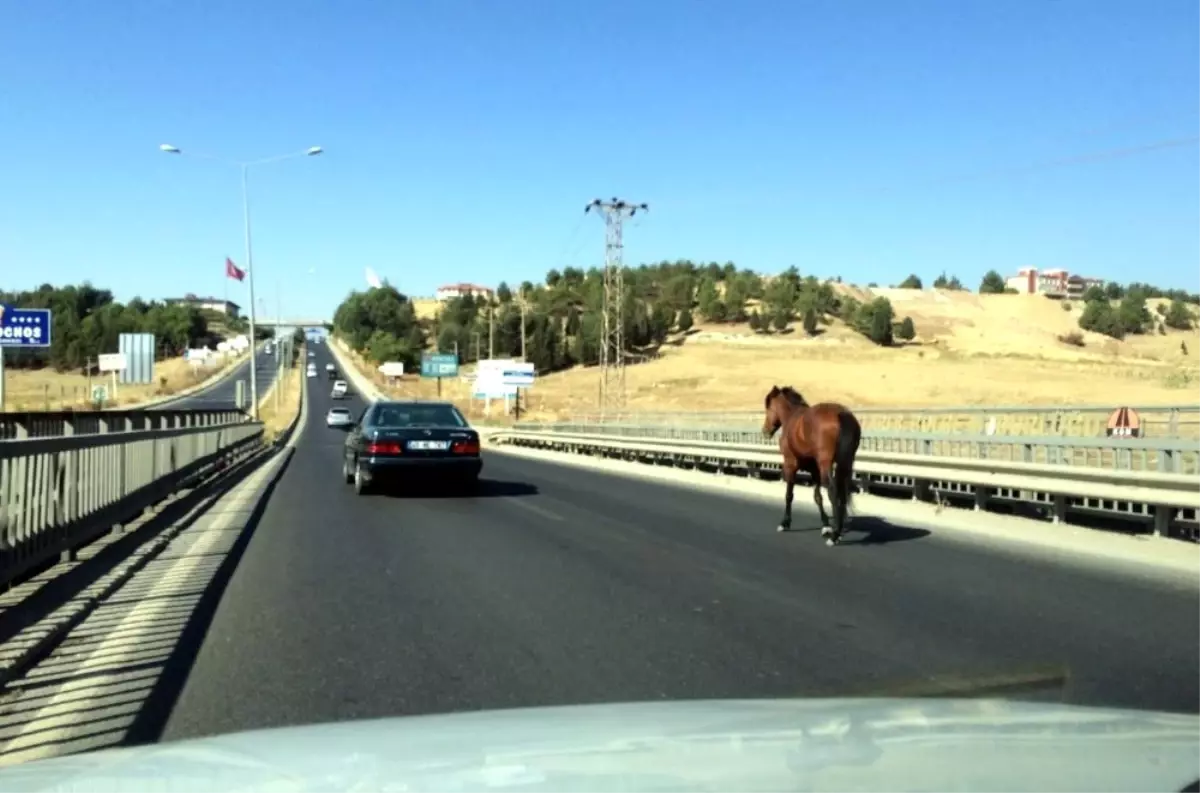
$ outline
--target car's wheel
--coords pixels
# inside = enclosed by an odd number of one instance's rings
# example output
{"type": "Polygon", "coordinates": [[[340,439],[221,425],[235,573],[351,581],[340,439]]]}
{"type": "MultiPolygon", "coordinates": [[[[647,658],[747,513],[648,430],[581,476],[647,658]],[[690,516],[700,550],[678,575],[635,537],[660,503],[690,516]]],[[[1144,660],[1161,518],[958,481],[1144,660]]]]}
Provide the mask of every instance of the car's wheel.
{"type": "Polygon", "coordinates": [[[354,483],[355,477],[349,466],[349,461],[345,459],[343,461],[343,466],[342,475],[346,484],[354,483]]]}
{"type": "Polygon", "coordinates": [[[368,489],[368,485],[367,481],[363,475],[361,469],[356,466],[353,476],[353,481],[355,494],[360,496],[366,494],[368,489]]]}

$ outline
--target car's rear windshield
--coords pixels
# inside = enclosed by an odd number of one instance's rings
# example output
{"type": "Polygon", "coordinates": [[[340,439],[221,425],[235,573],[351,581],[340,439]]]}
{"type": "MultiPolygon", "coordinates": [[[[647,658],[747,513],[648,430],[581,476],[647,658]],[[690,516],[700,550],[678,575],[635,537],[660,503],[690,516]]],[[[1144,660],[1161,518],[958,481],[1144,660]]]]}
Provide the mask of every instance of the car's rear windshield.
{"type": "Polygon", "coordinates": [[[349,415],[350,411],[345,408],[334,408],[330,410],[330,414],[349,415]]]}
{"type": "Polygon", "coordinates": [[[462,427],[467,426],[461,415],[453,406],[445,405],[384,405],[376,408],[370,424],[381,427],[446,426],[462,427]]]}

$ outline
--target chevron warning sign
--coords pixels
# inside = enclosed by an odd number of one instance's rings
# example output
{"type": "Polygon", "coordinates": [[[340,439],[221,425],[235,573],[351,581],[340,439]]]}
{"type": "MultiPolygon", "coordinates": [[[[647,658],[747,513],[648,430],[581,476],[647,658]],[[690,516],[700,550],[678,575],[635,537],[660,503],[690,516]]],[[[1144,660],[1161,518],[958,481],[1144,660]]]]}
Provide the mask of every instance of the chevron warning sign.
{"type": "Polygon", "coordinates": [[[1107,422],[1106,433],[1108,437],[1131,438],[1140,438],[1140,418],[1135,409],[1127,407],[1120,407],[1113,411],[1107,422]]]}

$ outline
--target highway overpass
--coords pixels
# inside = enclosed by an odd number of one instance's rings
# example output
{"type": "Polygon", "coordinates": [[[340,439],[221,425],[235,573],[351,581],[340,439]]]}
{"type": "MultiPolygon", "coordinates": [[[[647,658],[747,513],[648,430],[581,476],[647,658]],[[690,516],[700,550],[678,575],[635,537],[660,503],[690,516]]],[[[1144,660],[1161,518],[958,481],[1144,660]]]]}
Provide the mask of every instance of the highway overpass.
{"type": "Polygon", "coordinates": [[[331,320],[324,319],[302,318],[291,319],[287,318],[256,317],[255,321],[256,325],[266,327],[283,327],[316,328],[332,324],[331,320]]]}

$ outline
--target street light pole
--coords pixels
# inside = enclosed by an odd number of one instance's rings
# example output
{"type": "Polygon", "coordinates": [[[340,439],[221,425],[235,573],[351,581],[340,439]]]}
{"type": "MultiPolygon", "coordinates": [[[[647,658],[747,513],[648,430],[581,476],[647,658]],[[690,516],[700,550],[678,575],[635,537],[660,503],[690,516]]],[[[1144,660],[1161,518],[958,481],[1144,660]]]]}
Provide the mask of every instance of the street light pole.
{"type": "MultiPolygon", "coordinates": [[[[233,161],[218,157],[187,151],[189,156],[237,165],[241,171],[241,177],[244,217],[244,229],[250,309],[249,321],[250,341],[250,410],[252,419],[257,420],[259,416],[258,403],[257,372],[255,278],[255,269],[253,263],[251,225],[248,190],[248,173],[250,166],[271,163],[301,157],[319,155],[323,153],[322,147],[313,146],[303,151],[251,161],[233,161]]],[[[184,154],[184,150],[169,144],[163,144],[159,147],[162,152],[170,154],[184,154]]]]}
{"type": "Polygon", "coordinates": [[[257,383],[257,347],[256,324],[255,273],[252,256],[252,243],[251,224],[248,191],[248,163],[241,163],[241,177],[243,201],[245,246],[250,308],[249,321],[250,345],[250,387],[251,419],[257,421],[259,417],[259,407],[257,383]]]}

